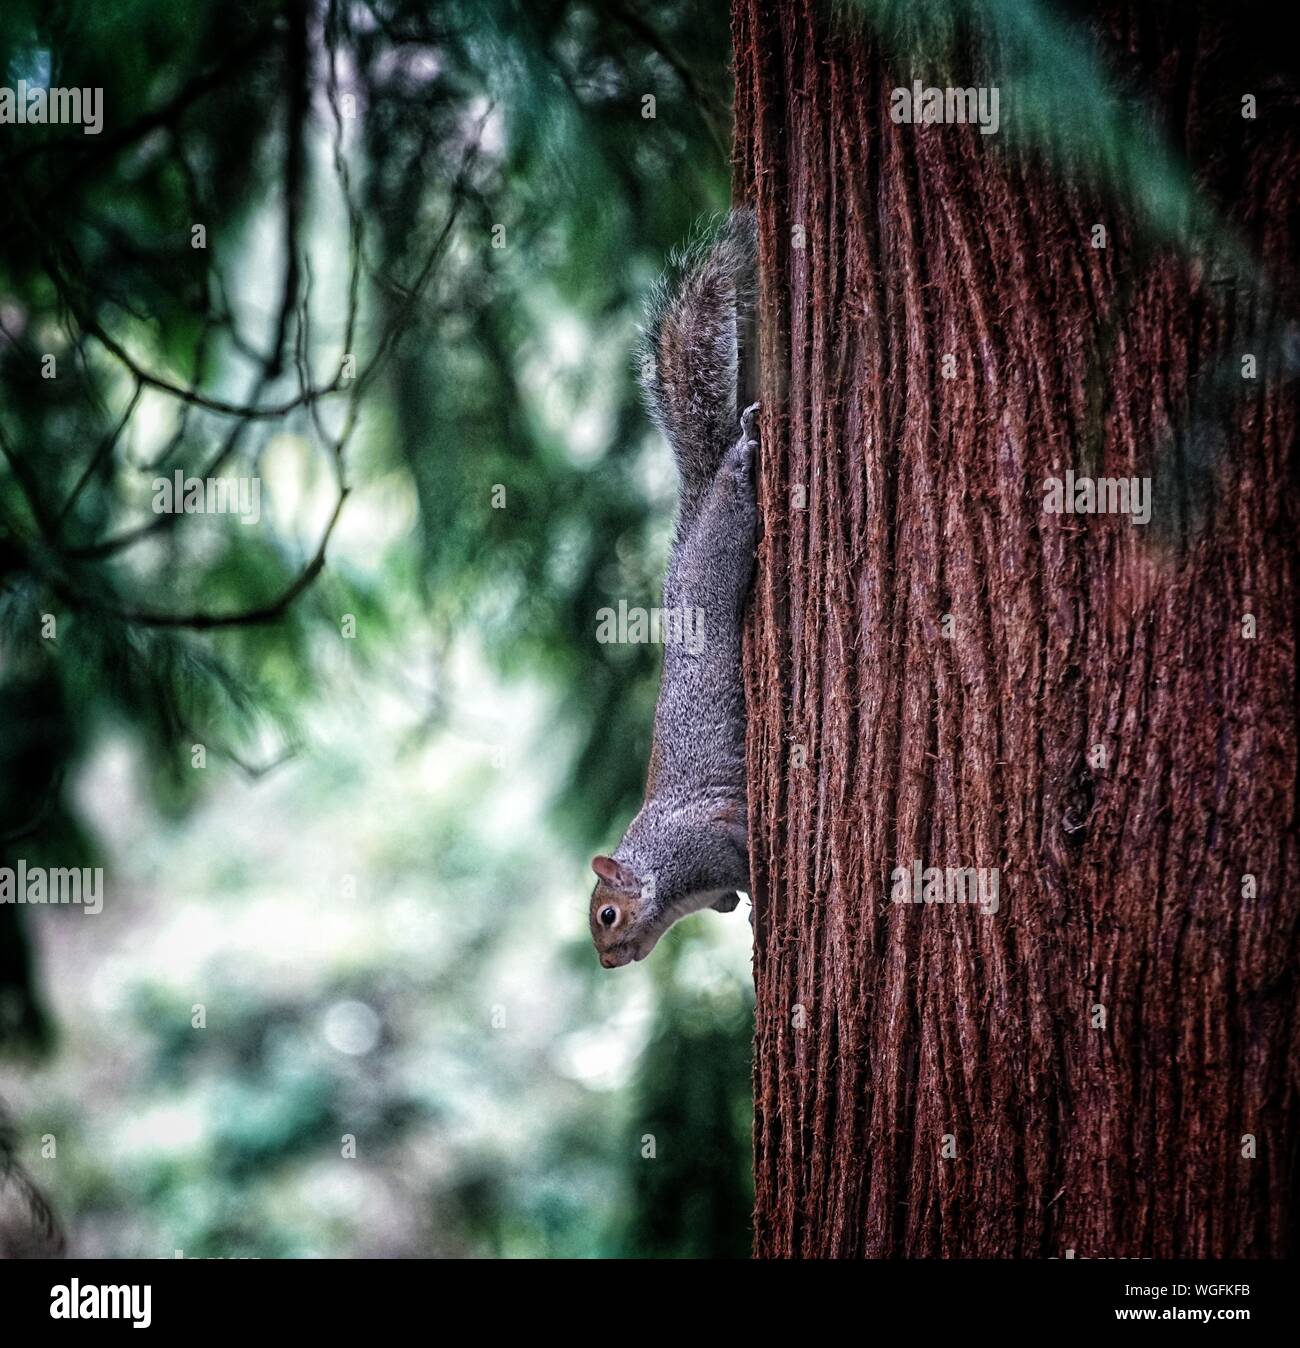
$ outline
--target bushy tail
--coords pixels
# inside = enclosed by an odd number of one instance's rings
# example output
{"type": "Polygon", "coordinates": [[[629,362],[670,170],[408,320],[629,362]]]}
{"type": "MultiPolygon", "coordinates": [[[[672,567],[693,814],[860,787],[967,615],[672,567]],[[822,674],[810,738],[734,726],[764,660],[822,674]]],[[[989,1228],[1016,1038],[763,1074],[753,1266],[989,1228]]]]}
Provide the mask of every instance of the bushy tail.
{"type": "Polygon", "coordinates": [[[740,208],[705,230],[671,256],[668,269],[653,291],[647,305],[647,319],[638,355],[640,376],[652,417],[670,442],[679,464],[684,504],[698,496],[711,481],[725,451],[738,434],[737,384],[738,374],[738,338],[744,314],[753,300],[755,280],[755,222],[751,211],[740,208]]]}

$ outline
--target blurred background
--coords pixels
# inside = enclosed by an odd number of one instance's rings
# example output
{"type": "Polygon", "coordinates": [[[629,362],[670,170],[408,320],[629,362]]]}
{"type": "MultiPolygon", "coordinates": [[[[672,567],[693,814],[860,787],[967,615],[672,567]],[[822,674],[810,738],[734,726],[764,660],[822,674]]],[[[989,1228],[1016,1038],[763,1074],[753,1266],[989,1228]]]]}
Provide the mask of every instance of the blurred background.
{"type": "Polygon", "coordinates": [[[680,923],[644,965],[601,971],[586,931],[591,854],[612,847],[641,799],[660,652],[595,642],[600,607],[657,603],[675,493],[671,462],[636,398],[630,356],[642,297],[672,246],[728,201],[729,48],[725,6],[702,3],[334,3],[9,0],[0,13],[1,86],[103,89],[103,126],[0,125],[0,866],[103,866],[103,912],[0,904],[0,1087],[12,1153],[55,1204],[74,1254],[90,1256],[742,1256],[749,1253],[752,999],[748,906],[680,923]],[[262,517],[153,513],[153,482],[175,474],[258,479],[262,517]]]}

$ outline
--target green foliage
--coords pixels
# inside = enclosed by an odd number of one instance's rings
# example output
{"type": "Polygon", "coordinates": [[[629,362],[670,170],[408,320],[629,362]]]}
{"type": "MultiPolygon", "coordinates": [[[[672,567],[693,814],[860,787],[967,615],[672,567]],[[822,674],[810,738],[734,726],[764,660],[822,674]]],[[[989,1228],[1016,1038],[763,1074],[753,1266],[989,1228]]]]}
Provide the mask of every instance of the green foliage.
{"type": "Polygon", "coordinates": [[[634,1173],[633,1199],[621,1241],[626,1254],[659,1257],[683,1255],[700,1258],[749,1257],[752,1245],[749,1227],[736,1224],[735,1215],[752,1205],[750,1063],[752,996],[722,982],[703,989],[674,985],[681,959],[665,960],[661,981],[669,991],[639,1078],[633,1115],[643,1135],[630,1141],[643,1159],[634,1173]],[[647,1136],[655,1139],[654,1159],[645,1156],[647,1136]]]}
{"type": "MultiPolygon", "coordinates": [[[[641,791],[658,662],[645,648],[613,652],[594,643],[596,611],[607,602],[654,602],[671,500],[666,457],[638,406],[628,359],[643,291],[696,216],[726,204],[727,15],[716,7],[668,3],[647,16],[622,3],[325,4],[14,3],[0,14],[0,58],[8,80],[103,89],[104,128],[4,127],[0,321],[0,861],[105,866],[117,886],[104,920],[0,907],[0,1036],[10,1049],[49,1034],[28,945],[39,930],[63,1038],[26,1121],[65,1140],[44,1177],[82,1241],[104,1253],[156,1252],[159,1238],[195,1254],[405,1253],[598,1254],[645,1245],[664,1255],[739,1249],[748,1217],[748,1017],[740,997],[707,1037],[690,1030],[691,980],[658,984],[637,1030],[609,1028],[606,1048],[631,1045],[619,1083],[595,1087],[551,1065],[601,1015],[623,1016],[639,986],[602,977],[585,942],[583,849],[608,842],[641,791]],[[427,1225],[366,1239],[328,1198],[342,1133],[364,1133],[363,1173],[437,1210],[427,1225]],[[153,513],[154,482],[175,473],[261,479],[262,521],[153,513]],[[240,931],[298,910],[305,869],[332,867],[320,913],[348,933],[329,940],[295,927],[297,979],[240,931]],[[637,1113],[666,1117],[679,1147],[718,1161],[646,1172],[629,1147],[637,1113]],[[513,739],[505,764],[484,757],[466,701],[488,682],[513,739]],[[369,1006],[383,1033],[355,1062],[321,1032],[322,1018],[369,1006]],[[505,1004],[532,999],[536,1032],[484,1038],[487,988],[505,1004]],[[524,794],[536,808],[524,838],[494,820],[524,794]],[[615,1214],[623,1197],[647,1205],[644,1223],[622,1232],[615,1214]],[[408,952],[426,923],[442,934],[417,968],[408,952]],[[338,897],[337,871],[354,867],[366,900],[338,897]],[[662,1222],[680,1184],[690,1229],[662,1222]],[[129,787],[104,766],[129,744],[129,787]],[[215,1008],[209,1029],[190,1027],[192,1002],[215,1008]],[[680,1057],[664,1051],[677,1026],[694,1036],[680,1057]],[[511,1140],[511,1114],[529,1119],[528,1141],[511,1140]],[[69,1007],[91,985],[95,1010],[69,1007]],[[566,895],[562,927],[545,916],[566,895]]],[[[680,937],[709,961],[710,927],[680,937]]]]}

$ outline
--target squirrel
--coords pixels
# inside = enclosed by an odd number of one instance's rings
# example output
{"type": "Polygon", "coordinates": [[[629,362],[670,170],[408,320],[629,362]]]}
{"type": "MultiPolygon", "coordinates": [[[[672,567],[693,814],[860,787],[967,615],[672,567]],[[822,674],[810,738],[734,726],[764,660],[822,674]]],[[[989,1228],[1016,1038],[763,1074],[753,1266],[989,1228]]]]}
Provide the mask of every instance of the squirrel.
{"type": "Polygon", "coordinates": [[[641,382],[652,419],[674,451],[680,482],[678,512],[664,587],[664,607],[668,614],[695,614],[699,641],[666,641],[644,803],[612,855],[592,859],[597,881],[590,904],[590,928],[602,967],[615,968],[644,959],[674,922],[705,907],[732,912],[749,882],[742,647],[743,611],[753,569],[756,525],[755,454],[759,446],[758,403],[737,416],[740,330],[754,294],[755,226],[752,212],[735,209],[716,228],[675,253],[647,303],[647,320],[638,352],[641,382]]]}

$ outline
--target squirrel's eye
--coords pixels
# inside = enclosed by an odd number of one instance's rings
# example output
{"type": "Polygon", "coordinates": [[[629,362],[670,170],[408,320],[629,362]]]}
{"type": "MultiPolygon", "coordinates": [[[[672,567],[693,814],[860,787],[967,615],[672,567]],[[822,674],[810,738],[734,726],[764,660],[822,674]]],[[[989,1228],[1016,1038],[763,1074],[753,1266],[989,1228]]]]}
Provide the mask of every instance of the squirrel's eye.
{"type": "Polygon", "coordinates": [[[603,924],[608,927],[613,925],[617,916],[616,910],[611,906],[607,906],[600,912],[600,919],[603,924]]]}

